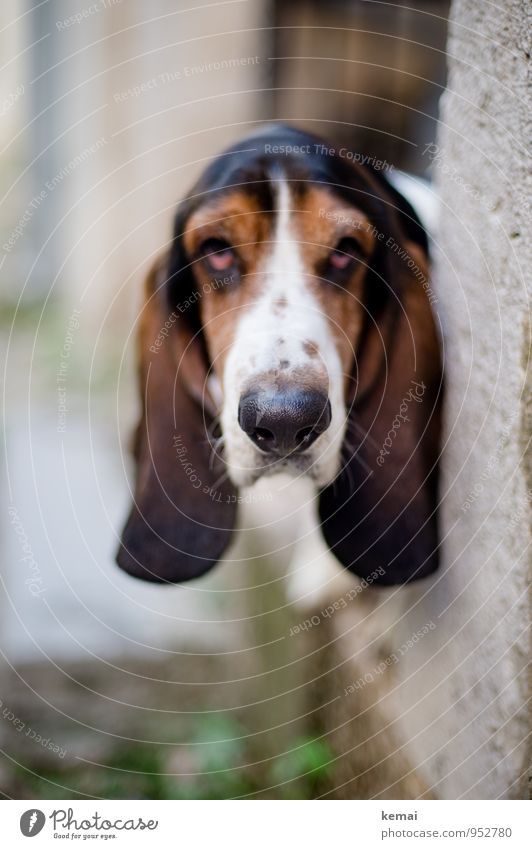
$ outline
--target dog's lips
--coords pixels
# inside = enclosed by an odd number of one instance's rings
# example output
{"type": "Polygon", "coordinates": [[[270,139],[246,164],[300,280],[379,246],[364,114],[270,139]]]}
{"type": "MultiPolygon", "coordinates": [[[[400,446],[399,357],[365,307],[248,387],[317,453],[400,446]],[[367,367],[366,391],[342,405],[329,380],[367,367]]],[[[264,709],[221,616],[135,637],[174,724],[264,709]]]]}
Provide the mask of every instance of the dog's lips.
{"type": "Polygon", "coordinates": [[[242,470],[247,478],[246,485],[254,483],[263,477],[268,477],[282,473],[289,474],[295,477],[303,475],[307,476],[315,480],[319,477],[314,458],[308,453],[300,453],[274,459],[257,454],[256,460],[256,464],[253,468],[249,468],[242,470]]]}

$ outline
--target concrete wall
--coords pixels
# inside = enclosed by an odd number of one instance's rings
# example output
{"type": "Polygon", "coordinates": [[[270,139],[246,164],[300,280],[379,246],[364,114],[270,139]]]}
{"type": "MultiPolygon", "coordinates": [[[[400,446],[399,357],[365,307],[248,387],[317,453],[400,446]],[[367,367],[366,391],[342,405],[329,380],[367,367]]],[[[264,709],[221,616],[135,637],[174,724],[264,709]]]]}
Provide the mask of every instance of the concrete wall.
{"type": "Polygon", "coordinates": [[[525,796],[529,761],[526,738],[530,728],[527,681],[532,483],[530,441],[531,429],[530,334],[530,273],[532,248],[530,232],[530,162],[526,147],[531,135],[530,91],[526,89],[526,60],[531,51],[523,1],[510,0],[502,6],[456,0],[452,9],[449,46],[449,87],[442,99],[439,143],[425,152],[432,160],[441,205],[435,252],[436,312],[443,328],[447,382],[442,489],[443,568],[434,580],[396,592],[360,595],[365,602],[338,613],[325,624],[330,634],[319,636],[326,648],[324,662],[331,699],[340,695],[324,713],[325,724],[341,757],[343,780],[335,795],[350,797],[427,795],[443,798],[509,798],[525,796]],[[348,683],[370,675],[349,694],[342,694],[348,683]]]}

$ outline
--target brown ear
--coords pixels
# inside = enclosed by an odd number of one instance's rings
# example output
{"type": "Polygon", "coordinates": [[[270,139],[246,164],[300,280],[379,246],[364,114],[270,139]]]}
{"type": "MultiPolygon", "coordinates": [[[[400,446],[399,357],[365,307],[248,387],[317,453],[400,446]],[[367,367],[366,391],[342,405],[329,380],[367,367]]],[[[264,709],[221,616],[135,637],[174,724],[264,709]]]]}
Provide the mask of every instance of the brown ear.
{"type": "Polygon", "coordinates": [[[438,566],[437,485],[442,385],[442,373],[438,338],[428,296],[427,262],[423,247],[406,241],[403,228],[387,212],[388,232],[380,247],[381,255],[368,283],[377,289],[368,294],[366,327],[356,358],[356,388],[350,409],[345,447],[348,458],[339,476],[320,496],[320,513],[323,534],[330,548],[343,565],[364,579],[377,571],[371,582],[388,585],[399,584],[424,577],[434,571],[438,566]]]}
{"type": "Polygon", "coordinates": [[[135,453],[137,471],[133,505],[122,535],[117,560],[120,567],[132,575],[154,582],[181,582],[201,575],[217,562],[231,540],[235,516],[235,490],[229,482],[217,483],[225,478],[224,469],[214,454],[209,438],[213,423],[213,408],[205,401],[207,368],[201,334],[195,333],[168,297],[168,265],[165,259],[157,263],[147,279],[146,298],[140,325],[140,390],[142,401],[142,414],[136,437],[135,453]]]}

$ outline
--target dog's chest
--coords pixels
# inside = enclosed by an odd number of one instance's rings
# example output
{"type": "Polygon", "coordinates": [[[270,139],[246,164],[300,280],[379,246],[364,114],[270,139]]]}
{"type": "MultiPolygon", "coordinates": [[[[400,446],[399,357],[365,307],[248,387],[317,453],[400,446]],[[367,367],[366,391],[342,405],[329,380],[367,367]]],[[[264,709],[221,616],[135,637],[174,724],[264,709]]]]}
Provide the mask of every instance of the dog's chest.
{"type": "Polygon", "coordinates": [[[286,475],[261,479],[251,487],[241,490],[239,506],[239,548],[242,556],[266,558],[277,573],[288,577],[287,588],[290,600],[306,607],[315,603],[345,582],[353,583],[353,576],[348,576],[328,548],[321,533],[317,507],[317,495],[315,486],[309,478],[292,478],[286,475]]]}

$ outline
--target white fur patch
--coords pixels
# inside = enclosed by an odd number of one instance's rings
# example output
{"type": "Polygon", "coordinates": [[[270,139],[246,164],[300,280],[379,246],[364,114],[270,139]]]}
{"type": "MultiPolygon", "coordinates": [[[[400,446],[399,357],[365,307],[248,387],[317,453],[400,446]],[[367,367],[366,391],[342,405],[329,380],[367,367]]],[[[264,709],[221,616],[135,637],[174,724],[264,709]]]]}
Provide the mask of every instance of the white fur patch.
{"type": "Polygon", "coordinates": [[[341,362],[326,316],[312,290],[312,281],[305,269],[301,246],[298,242],[292,223],[293,203],[288,183],[282,176],[276,177],[276,220],[272,247],[259,270],[261,295],[239,320],[234,343],[227,357],[224,373],[224,401],[221,420],[230,477],[238,487],[250,485],[263,474],[281,471],[296,475],[306,473],[320,486],[330,483],[338,471],[345,424],[341,362]],[[305,452],[272,467],[271,460],[258,450],[238,424],[238,404],[243,391],[256,383],[260,388],[261,375],[282,372],[284,380],[300,381],[302,372],[319,387],[328,392],[331,408],[331,425],[305,452]],[[305,345],[309,340],[316,345],[319,353],[317,357],[311,357],[305,345]]]}

